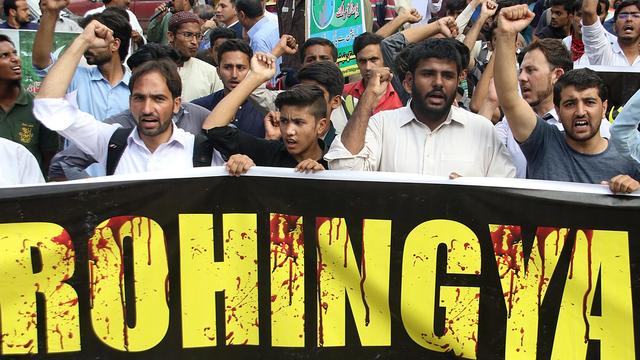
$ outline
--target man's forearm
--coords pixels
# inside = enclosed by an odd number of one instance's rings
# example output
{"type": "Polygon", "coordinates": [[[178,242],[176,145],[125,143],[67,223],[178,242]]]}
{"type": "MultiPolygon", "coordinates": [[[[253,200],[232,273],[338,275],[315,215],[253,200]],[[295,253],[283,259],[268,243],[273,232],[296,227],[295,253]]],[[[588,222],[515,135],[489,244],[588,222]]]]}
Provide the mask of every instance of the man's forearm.
{"type": "Polygon", "coordinates": [[[36,98],[59,98],[64,97],[81,58],[85,52],[89,47],[87,41],[86,43],[81,35],[75,39],[58,60],[44,80],[41,88],[36,98]]]}
{"type": "Polygon", "coordinates": [[[496,90],[499,95],[499,101],[507,113],[509,108],[513,107],[519,98],[518,93],[518,89],[516,69],[515,42],[517,34],[509,33],[500,33],[495,36],[497,37],[495,53],[493,55],[495,59],[494,67],[501,70],[494,73],[496,90]]]}
{"type": "Polygon", "coordinates": [[[473,92],[472,98],[469,106],[471,111],[479,111],[486,99],[489,92],[489,87],[491,79],[494,77],[494,62],[495,56],[492,56],[489,62],[481,76],[473,92]]]}
{"type": "Polygon", "coordinates": [[[252,92],[262,84],[265,80],[250,72],[244,80],[234,89],[222,99],[205,120],[203,124],[203,129],[209,129],[217,127],[223,127],[229,125],[233,120],[238,109],[246,100],[252,92]]]}
{"type": "Polygon", "coordinates": [[[40,20],[40,25],[38,31],[36,32],[33,46],[32,59],[32,65],[38,69],[43,69],[50,65],[51,61],[50,55],[52,48],[54,37],[55,27],[59,14],[59,12],[49,10],[44,14],[43,14],[40,20]]]}
{"type": "Polygon", "coordinates": [[[436,21],[431,23],[419,25],[420,26],[413,26],[401,32],[405,37],[407,43],[416,43],[428,38],[439,33],[439,26],[436,21]]]}
{"type": "Polygon", "coordinates": [[[392,35],[394,33],[409,20],[406,16],[398,14],[394,19],[388,22],[377,31],[376,30],[376,34],[381,36],[385,38],[392,35]]]}
{"type": "Polygon", "coordinates": [[[341,140],[345,148],[355,155],[359,153],[364,147],[366,131],[368,126],[369,119],[377,104],[377,98],[374,94],[365,90],[363,95],[358,102],[351,117],[341,135],[341,140]]]}

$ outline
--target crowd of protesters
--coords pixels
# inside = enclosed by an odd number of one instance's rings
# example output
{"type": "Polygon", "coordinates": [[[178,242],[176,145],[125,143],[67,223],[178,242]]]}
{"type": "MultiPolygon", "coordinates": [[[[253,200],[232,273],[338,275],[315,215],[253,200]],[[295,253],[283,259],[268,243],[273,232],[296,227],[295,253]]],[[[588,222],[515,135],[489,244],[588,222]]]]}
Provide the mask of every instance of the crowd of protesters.
{"type": "Polygon", "coordinates": [[[214,6],[198,5],[192,0],[174,0],[171,7],[160,5],[145,34],[125,1],[111,0],[79,20],[78,34],[61,55],[54,51],[54,33],[71,22],[63,13],[70,0],[41,0],[39,21],[31,21],[25,0],[4,0],[5,28],[36,29],[31,65],[44,80],[35,98],[21,85],[23,66],[12,39],[0,34],[0,185],[26,184],[119,174],[186,169],[197,166],[224,166],[231,175],[241,175],[254,166],[291,167],[302,173],[329,170],[385,171],[456,177],[513,177],[607,185],[614,193],[629,193],[640,189],[640,92],[631,98],[612,124],[606,118],[609,88],[589,65],[616,66],[623,72],[640,66],[640,0],[624,0],[611,4],[602,0],[543,0],[522,4],[513,0],[427,0],[423,10],[375,1],[367,18],[367,31],[354,38],[353,52],[360,73],[345,79],[336,63],[340,60],[336,45],[323,38],[303,38],[281,19],[266,11],[262,0],[219,0],[214,6]]]}

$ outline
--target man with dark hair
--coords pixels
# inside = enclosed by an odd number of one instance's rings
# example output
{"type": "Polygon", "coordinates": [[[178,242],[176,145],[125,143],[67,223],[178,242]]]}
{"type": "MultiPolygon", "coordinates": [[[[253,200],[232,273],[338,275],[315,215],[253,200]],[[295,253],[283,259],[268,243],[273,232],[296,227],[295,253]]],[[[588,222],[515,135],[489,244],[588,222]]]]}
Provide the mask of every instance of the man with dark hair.
{"type": "Polygon", "coordinates": [[[299,52],[301,60],[303,66],[318,61],[330,61],[337,62],[337,49],[334,44],[329,39],[313,37],[306,40],[300,47],[299,52]]]}
{"type": "Polygon", "coordinates": [[[210,48],[205,51],[208,51],[211,59],[214,63],[214,66],[218,67],[218,49],[224,42],[228,40],[237,38],[235,33],[232,29],[228,28],[215,28],[210,31],[209,36],[210,44],[210,48]]]}
{"type": "MultiPolygon", "coordinates": [[[[76,146],[72,144],[54,156],[49,167],[48,179],[58,181],[84,178],[89,176],[83,169],[96,162],[94,158],[84,153],[76,146]]],[[[181,58],[180,54],[173,48],[155,43],[148,43],[141,47],[127,59],[127,64],[133,71],[142,64],[154,60],[165,59],[177,63],[181,58]]],[[[200,134],[203,122],[210,111],[198,105],[190,103],[181,102],[180,108],[173,118],[174,123],[178,128],[195,135],[200,134]]],[[[137,124],[130,109],[103,120],[105,124],[118,124],[125,128],[134,128],[137,124]]]]}
{"type": "Polygon", "coordinates": [[[30,21],[31,16],[29,8],[26,0],[4,0],[3,5],[3,11],[6,18],[6,22],[0,24],[0,29],[17,29],[38,30],[38,24],[30,21]]]}
{"type": "MultiPolygon", "coordinates": [[[[265,16],[265,12],[263,4],[260,0],[236,0],[235,5],[238,19],[246,31],[250,41],[250,45],[254,53],[261,52],[270,53],[276,46],[280,39],[278,24],[271,21],[265,16]]],[[[276,76],[280,71],[280,66],[281,60],[279,57],[276,61],[276,76]]],[[[275,81],[275,77],[271,81],[275,81]]]]}
{"type": "MultiPolygon", "coordinates": [[[[91,17],[103,24],[113,32],[114,41],[104,48],[91,48],[84,55],[87,62],[92,67],[80,67],[74,68],[74,75],[67,92],[75,96],[80,110],[91,114],[95,118],[100,121],[123,111],[128,108],[129,89],[128,85],[131,73],[123,64],[128,50],[131,33],[131,27],[124,11],[117,8],[110,8],[91,17]]],[[[33,48],[32,63],[37,73],[43,77],[47,76],[55,60],[52,54],[54,29],[60,12],[66,5],[66,0],[47,0],[46,11],[41,18],[41,25],[35,37],[33,48]]]]}
{"type": "Polygon", "coordinates": [[[582,39],[584,43],[584,51],[587,56],[591,65],[621,66],[629,66],[640,67],[640,1],[636,0],[623,0],[616,8],[614,14],[615,25],[614,25],[617,36],[617,42],[611,44],[605,33],[606,31],[599,19],[597,15],[598,0],[583,0],[582,13],[582,39]]]}
{"type": "MultiPolygon", "coordinates": [[[[582,40],[582,0],[575,0],[573,8],[572,19],[571,34],[563,39],[563,43],[566,48],[570,50],[574,63],[574,67],[579,65],[582,66],[590,65],[588,57],[584,52],[584,44],[582,40]]],[[[605,34],[611,44],[617,43],[617,37],[607,31],[605,34]]],[[[601,16],[600,11],[604,8],[601,1],[598,5],[598,16],[601,16]]],[[[607,4],[607,10],[608,8],[608,2],[607,4]]]]}
{"type": "Polygon", "coordinates": [[[242,39],[243,25],[238,21],[237,12],[235,6],[235,0],[219,0],[217,5],[215,9],[216,13],[216,18],[219,22],[224,24],[226,28],[230,29],[234,32],[237,39],[242,39]]]}
{"type": "Polygon", "coordinates": [[[170,6],[167,6],[167,3],[163,3],[156,8],[153,16],[147,27],[147,38],[149,42],[159,43],[165,45],[169,44],[168,32],[169,22],[173,14],[183,11],[189,12],[193,12],[193,8],[195,4],[196,0],[172,0],[170,6]]]}
{"type": "Polygon", "coordinates": [[[607,101],[607,93],[605,83],[590,69],[572,70],[563,75],[555,84],[553,101],[563,126],[564,132],[540,118],[527,102],[519,96],[515,79],[515,36],[529,24],[535,15],[524,4],[504,9],[499,13],[495,56],[495,66],[502,70],[495,73],[495,83],[497,95],[514,137],[518,141],[527,161],[527,178],[547,180],[594,183],[612,180],[615,184],[620,178],[621,174],[637,179],[640,174],[630,159],[622,157],[608,141],[600,135],[600,123],[606,111],[607,101]]]}
{"type": "Polygon", "coordinates": [[[336,139],[325,157],[328,161],[331,169],[403,172],[443,176],[472,176],[513,177],[516,173],[505,147],[500,143],[490,121],[483,117],[453,106],[459,81],[469,61],[468,49],[464,46],[458,46],[455,39],[431,39],[415,45],[408,59],[408,70],[405,82],[411,89],[412,101],[405,107],[370,115],[386,91],[390,78],[389,70],[384,68],[376,69],[340,139],[336,139]]]}
{"type": "Polygon", "coordinates": [[[199,18],[195,13],[183,11],[173,14],[169,22],[168,29],[169,44],[177,50],[182,56],[182,60],[178,65],[178,69],[183,85],[182,100],[186,102],[211,94],[223,88],[223,85],[216,71],[215,67],[195,57],[198,50],[198,44],[202,37],[199,18]]]}
{"type": "Polygon", "coordinates": [[[128,55],[132,54],[138,47],[147,42],[143,34],[143,30],[135,14],[129,10],[130,0],[102,0],[104,5],[88,11],[84,14],[84,18],[89,18],[93,15],[101,13],[106,9],[114,7],[126,11],[126,14],[132,29],[131,36],[131,40],[128,51],[128,55]]]}
{"type": "Polygon", "coordinates": [[[326,164],[322,161],[323,149],[322,142],[318,140],[319,135],[324,132],[327,125],[326,106],[323,91],[316,85],[301,84],[279,94],[276,99],[276,105],[281,112],[279,125],[283,141],[260,139],[245,133],[235,127],[228,126],[233,119],[233,113],[254,89],[272,77],[275,71],[275,59],[271,54],[257,53],[251,61],[251,71],[245,80],[223,99],[204,122],[203,128],[211,144],[228,160],[227,167],[231,175],[239,175],[246,172],[252,165],[283,167],[295,167],[297,171],[316,171],[324,169],[326,164]]]}
{"type": "MultiPolygon", "coordinates": [[[[365,32],[354,39],[353,50],[356,55],[357,65],[362,79],[345,85],[343,92],[346,102],[354,104],[350,108],[354,108],[358,100],[365,91],[368,81],[372,75],[374,70],[381,67],[385,67],[385,65],[380,48],[380,44],[384,39],[380,36],[369,32],[365,32]]],[[[374,110],[373,115],[384,110],[393,110],[402,107],[402,102],[391,84],[389,82],[387,91],[374,110]]]]}
{"type": "MultiPolygon", "coordinates": [[[[192,103],[199,105],[209,110],[213,110],[217,104],[245,79],[250,69],[253,52],[247,43],[239,39],[230,39],[221,44],[218,51],[218,61],[219,65],[217,71],[224,85],[224,88],[212,94],[193,100],[192,103]]],[[[237,108],[232,124],[245,132],[257,137],[263,138],[265,135],[265,128],[262,114],[247,100],[237,108]]]]}
{"type": "Polygon", "coordinates": [[[539,32],[535,34],[539,39],[548,38],[562,39],[570,34],[571,25],[573,20],[573,1],[569,0],[550,0],[550,6],[551,19],[550,23],[539,32]]]}
{"type": "Polygon", "coordinates": [[[42,169],[46,169],[52,156],[56,152],[58,145],[58,136],[40,124],[32,114],[33,96],[21,86],[22,72],[21,59],[16,50],[12,41],[5,34],[0,34],[0,137],[13,141],[23,146],[36,158],[42,169]]]}
{"type": "Polygon", "coordinates": [[[130,100],[130,110],[137,125],[134,129],[119,130],[121,125],[98,122],[90,115],[79,110],[74,103],[65,98],[65,93],[73,76],[73,70],[77,65],[83,53],[92,48],[108,46],[113,40],[110,30],[98,21],[92,21],[66,50],[44,81],[34,104],[34,114],[42,123],[69,139],[88,155],[92,157],[102,165],[107,174],[122,174],[161,170],[170,170],[174,171],[194,167],[195,136],[176,127],[172,120],[174,114],[180,109],[182,85],[175,64],[167,60],[155,60],[144,63],[135,69],[129,84],[131,92],[130,100]],[[126,134],[118,159],[110,156],[114,137],[126,134]]]}
{"type": "Polygon", "coordinates": [[[458,17],[464,10],[467,6],[467,1],[463,0],[450,0],[446,2],[445,6],[446,10],[446,15],[444,16],[450,16],[454,18],[454,19],[458,17]]]}

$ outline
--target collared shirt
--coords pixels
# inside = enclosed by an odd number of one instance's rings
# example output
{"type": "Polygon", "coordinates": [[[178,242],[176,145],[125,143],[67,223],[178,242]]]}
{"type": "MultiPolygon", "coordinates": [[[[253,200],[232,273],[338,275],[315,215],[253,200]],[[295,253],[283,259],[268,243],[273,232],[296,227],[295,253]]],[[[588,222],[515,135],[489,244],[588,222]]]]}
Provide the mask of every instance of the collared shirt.
{"type": "Polygon", "coordinates": [[[12,141],[6,139],[0,138],[0,167],[3,171],[0,171],[0,186],[9,186],[23,184],[32,184],[43,183],[44,181],[40,168],[36,159],[25,147],[12,141]]]}
{"type": "MultiPolygon", "coordinates": [[[[387,87],[386,92],[374,110],[373,114],[386,110],[391,110],[399,108],[403,106],[402,102],[390,82],[387,87]]],[[[360,99],[365,90],[364,82],[362,80],[344,85],[343,95],[346,99],[348,105],[352,102],[354,106],[350,109],[352,113],[356,103],[353,99],[360,99]],[[350,100],[348,96],[354,98],[350,100]]]]}
{"type": "Polygon", "coordinates": [[[58,147],[59,138],[57,134],[44,127],[34,116],[32,111],[33,105],[33,96],[23,88],[21,86],[19,94],[12,109],[6,112],[0,107],[0,137],[13,141],[24,146],[41,163],[43,153],[55,153],[58,147]]]}
{"type": "MultiPolygon", "coordinates": [[[[89,113],[96,119],[101,121],[108,117],[113,116],[129,108],[129,100],[130,92],[128,84],[132,73],[125,67],[123,78],[113,86],[104,77],[97,66],[84,67],[78,66],[66,93],[77,91],[76,97],[78,106],[81,111],[89,113]]],[[[52,64],[46,68],[41,70],[35,69],[38,76],[45,77],[53,66],[56,60],[52,55],[52,64]]]]}
{"type": "Polygon", "coordinates": [[[340,169],[415,173],[440,176],[449,176],[453,171],[463,176],[488,177],[515,177],[515,171],[506,148],[499,141],[496,133],[490,121],[483,117],[453,106],[446,120],[434,130],[417,120],[409,105],[395,110],[381,112],[370,118],[366,133],[364,147],[358,154],[352,154],[342,143],[338,136],[325,156],[331,169],[340,169]]]}
{"type": "MultiPolygon", "coordinates": [[[[104,167],[108,152],[108,146],[111,136],[120,125],[97,122],[92,115],[82,112],[73,103],[73,93],[62,99],[35,99],[34,104],[34,115],[46,126],[72,141],[81,150],[95,159],[104,167]]],[[[169,140],[161,145],[153,152],[148,149],[134,128],[127,140],[127,146],[115,170],[115,174],[137,173],[150,171],[187,169],[193,167],[193,157],[194,135],[178,128],[172,123],[172,134],[169,140]]]]}
{"type": "MultiPolygon", "coordinates": [[[[271,53],[272,49],[276,46],[280,38],[277,22],[275,23],[264,16],[247,31],[250,41],[250,45],[254,53],[259,52],[271,53]]],[[[281,57],[276,60],[276,77],[280,72],[281,57]]],[[[275,82],[275,77],[271,80],[275,82]]]]}
{"type": "Polygon", "coordinates": [[[582,38],[585,49],[585,54],[588,56],[590,65],[621,66],[629,66],[640,67],[640,56],[637,56],[631,64],[620,47],[618,42],[610,43],[609,39],[606,35],[606,31],[601,22],[597,21],[593,24],[588,26],[582,25],[582,38]]]}
{"type": "MultiPolygon", "coordinates": [[[[500,140],[507,148],[511,156],[513,163],[516,168],[516,178],[527,178],[527,161],[521,149],[520,145],[515,139],[508,124],[507,118],[503,118],[500,122],[496,123],[495,127],[500,140]]],[[[553,125],[561,131],[564,131],[563,126],[555,109],[553,108],[542,117],[547,123],[553,125]]],[[[603,119],[600,126],[600,134],[602,137],[609,138],[610,134],[609,129],[611,124],[605,119],[603,119]]]]}
{"type": "MultiPolygon", "coordinates": [[[[263,139],[265,135],[264,118],[252,104],[249,100],[246,100],[238,109],[235,115],[235,120],[231,123],[238,128],[252,135],[263,139]]],[[[224,90],[220,90],[210,95],[193,100],[192,103],[203,107],[211,111],[225,97],[224,90]]]]}
{"type": "Polygon", "coordinates": [[[181,99],[185,102],[189,102],[195,99],[209,95],[224,88],[223,84],[218,75],[215,67],[199,59],[193,57],[184,62],[183,66],[178,67],[178,72],[181,78],[182,86],[182,94],[181,99]]]}

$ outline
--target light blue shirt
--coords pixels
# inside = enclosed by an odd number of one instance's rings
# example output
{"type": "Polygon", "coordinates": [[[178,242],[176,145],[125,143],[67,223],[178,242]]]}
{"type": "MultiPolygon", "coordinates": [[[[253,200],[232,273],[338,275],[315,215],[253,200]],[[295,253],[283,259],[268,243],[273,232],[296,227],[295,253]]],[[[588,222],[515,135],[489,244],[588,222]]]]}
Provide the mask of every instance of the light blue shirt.
{"type": "MultiPolygon", "coordinates": [[[[129,99],[130,93],[128,85],[132,73],[125,66],[123,78],[118,83],[113,86],[106,80],[100,72],[97,66],[92,66],[88,67],[78,66],[67,90],[67,93],[77,90],[77,103],[80,110],[88,113],[100,121],[120,113],[125,110],[129,109],[129,99]]],[[[53,66],[51,65],[43,70],[36,69],[36,74],[44,78],[53,66]]]]}
{"type": "MultiPolygon", "coordinates": [[[[247,31],[250,41],[250,45],[254,53],[259,52],[271,53],[273,49],[278,43],[280,38],[278,24],[270,20],[265,16],[257,22],[253,27],[247,31]]],[[[276,77],[280,72],[280,65],[282,61],[280,57],[276,61],[276,77]]],[[[275,76],[273,80],[275,80],[275,76]]]]}
{"type": "Polygon", "coordinates": [[[624,106],[622,112],[618,114],[611,128],[611,140],[617,151],[623,156],[629,156],[637,162],[640,162],[640,133],[637,128],[640,122],[640,89],[630,98],[624,106]]]}

